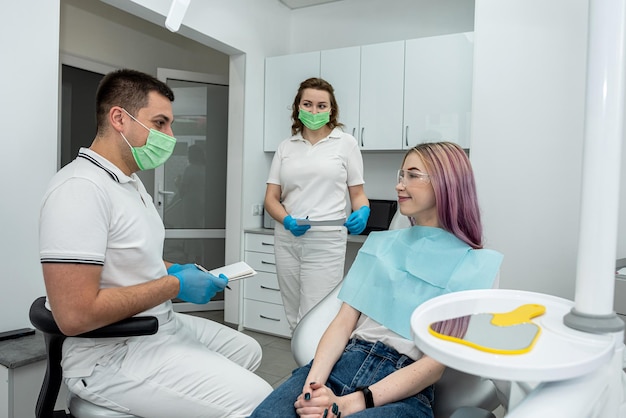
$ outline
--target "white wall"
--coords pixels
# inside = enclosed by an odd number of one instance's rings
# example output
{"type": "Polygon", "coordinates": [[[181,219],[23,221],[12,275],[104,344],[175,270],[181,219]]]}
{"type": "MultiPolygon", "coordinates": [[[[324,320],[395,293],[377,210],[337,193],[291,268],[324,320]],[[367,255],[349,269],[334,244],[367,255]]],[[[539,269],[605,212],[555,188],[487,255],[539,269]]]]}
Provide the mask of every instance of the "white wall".
{"type": "Polygon", "coordinates": [[[2,199],[0,205],[0,259],[2,266],[2,274],[0,294],[0,332],[30,326],[28,312],[30,305],[35,298],[44,294],[44,286],[39,262],[38,241],[38,222],[40,201],[48,180],[56,171],[58,95],[59,0],[35,0],[27,2],[6,2],[3,13],[6,18],[0,28],[0,38],[4,43],[0,79],[0,89],[3,99],[0,105],[0,112],[4,117],[0,176],[3,180],[2,199]]]}
{"type": "Polygon", "coordinates": [[[474,0],[343,0],[318,7],[311,7],[294,10],[292,14],[290,48],[292,52],[314,51],[320,49],[328,49],[370,44],[453,33],[472,31],[474,24],[474,0]]]}
{"type": "MultiPolygon", "coordinates": [[[[535,290],[567,297],[572,297],[578,229],[582,142],[582,123],[586,20],[585,0],[476,0],[476,48],[472,158],[476,171],[489,244],[505,253],[502,280],[503,286],[535,290]]],[[[250,204],[263,201],[265,175],[271,156],[262,152],[264,57],[282,54],[472,30],[474,14],[471,1],[387,0],[381,9],[382,0],[348,0],[291,12],[275,0],[192,1],[179,34],[230,55],[229,185],[227,231],[227,260],[241,257],[241,227],[260,226],[260,219],[250,215],[250,204]]],[[[6,158],[0,166],[5,178],[16,178],[19,171],[20,181],[7,182],[0,215],[5,284],[14,281],[26,284],[18,295],[3,290],[0,294],[0,330],[28,325],[27,308],[33,298],[43,293],[37,246],[37,220],[40,196],[56,168],[57,127],[59,26],[59,0],[36,0],[37,14],[31,14],[34,2],[13,2],[7,7],[10,18],[0,30],[1,39],[11,39],[14,46],[5,53],[2,67],[2,91],[12,99],[2,102],[3,114],[8,116],[5,128],[6,158]],[[37,130],[27,130],[36,119],[37,130]]],[[[163,25],[171,0],[102,1],[156,24],[163,25]]],[[[387,171],[397,169],[393,154],[383,156],[390,169],[379,166],[375,178],[367,178],[366,190],[378,181],[382,191],[387,171]]],[[[120,55],[115,49],[100,51],[123,64],[130,61],[133,50],[125,44],[120,55]]],[[[79,54],[88,54],[70,33],[62,32],[68,48],[79,54]]],[[[618,257],[626,257],[626,238],[618,244],[618,257]]],[[[620,218],[620,237],[626,237],[626,219],[620,218]]],[[[622,182],[621,205],[626,208],[626,185],[622,182]]],[[[366,168],[377,157],[365,155],[366,168]]],[[[107,32],[97,34],[102,39],[116,34],[107,32]]]]}
{"type": "Polygon", "coordinates": [[[489,244],[505,254],[501,277],[502,287],[536,291],[573,299],[575,278],[579,222],[584,112],[587,21],[587,0],[476,0],[472,152],[472,160],[475,168],[489,244]]]}
{"type": "MultiPolygon", "coordinates": [[[[473,1],[464,0],[432,1],[386,0],[381,12],[381,0],[349,0],[291,11],[276,0],[233,0],[226,2],[216,0],[192,1],[178,33],[231,55],[230,68],[229,146],[226,236],[226,262],[237,261],[242,255],[242,228],[262,226],[262,218],[252,216],[251,205],[263,202],[266,176],[272,155],[263,153],[264,57],[306,51],[414,38],[445,33],[471,31],[473,26],[473,1]]],[[[376,163],[377,157],[369,155],[364,156],[366,171],[380,169],[380,175],[366,176],[366,191],[372,197],[393,199],[393,172],[397,169],[403,154],[397,152],[395,157],[388,154],[379,157],[389,163],[387,167],[376,163]]],[[[167,0],[133,0],[121,3],[111,0],[101,0],[157,24],[163,23],[171,2],[167,0]]],[[[226,294],[226,321],[237,322],[238,284],[234,284],[233,291],[226,294]]]]}
{"type": "Polygon", "coordinates": [[[156,76],[159,67],[227,76],[229,65],[228,56],[182,36],[170,32],[161,25],[151,23],[96,0],[61,0],[60,52],[107,65],[116,68],[133,68],[156,76]]]}

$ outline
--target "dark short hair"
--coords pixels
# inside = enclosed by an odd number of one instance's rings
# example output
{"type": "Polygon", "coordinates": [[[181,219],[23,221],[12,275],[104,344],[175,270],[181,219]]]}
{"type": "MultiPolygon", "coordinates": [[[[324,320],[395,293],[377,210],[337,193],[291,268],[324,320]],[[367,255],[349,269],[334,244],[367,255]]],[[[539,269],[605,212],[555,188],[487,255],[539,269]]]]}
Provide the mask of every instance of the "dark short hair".
{"type": "Polygon", "coordinates": [[[97,128],[99,132],[107,127],[106,122],[109,111],[113,106],[121,106],[129,112],[134,115],[142,108],[147,106],[149,93],[154,91],[169,99],[170,101],[174,101],[174,93],[166,84],[154,77],[139,71],[128,69],[121,69],[109,73],[103,77],[99,84],[96,95],[96,116],[97,128]]]}
{"type": "Polygon", "coordinates": [[[293,121],[291,130],[293,135],[302,131],[304,125],[303,124],[298,117],[299,113],[299,106],[304,89],[314,89],[328,92],[330,97],[331,114],[328,124],[331,128],[340,127],[344,125],[338,122],[339,108],[334,93],[334,89],[330,83],[323,79],[314,77],[303,81],[300,85],[292,106],[292,119],[293,121]]]}

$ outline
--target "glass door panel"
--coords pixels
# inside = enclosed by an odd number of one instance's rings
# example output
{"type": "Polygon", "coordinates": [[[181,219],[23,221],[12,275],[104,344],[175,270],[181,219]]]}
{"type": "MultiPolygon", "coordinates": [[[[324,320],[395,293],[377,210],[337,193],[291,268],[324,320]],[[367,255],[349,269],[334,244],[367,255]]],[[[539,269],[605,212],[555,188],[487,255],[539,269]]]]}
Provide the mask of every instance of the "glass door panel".
{"type": "MultiPolygon", "coordinates": [[[[227,142],[228,102],[228,86],[215,81],[212,76],[194,73],[178,72],[163,74],[160,68],[158,76],[174,90],[175,99],[173,103],[174,121],[172,128],[177,143],[173,154],[164,165],[155,170],[154,191],[155,204],[164,221],[166,232],[164,259],[176,263],[198,263],[210,270],[224,265],[227,142]]],[[[223,293],[219,293],[212,301],[205,305],[195,305],[175,300],[175,311],[189,311],[223,309],[223,293]]]]}

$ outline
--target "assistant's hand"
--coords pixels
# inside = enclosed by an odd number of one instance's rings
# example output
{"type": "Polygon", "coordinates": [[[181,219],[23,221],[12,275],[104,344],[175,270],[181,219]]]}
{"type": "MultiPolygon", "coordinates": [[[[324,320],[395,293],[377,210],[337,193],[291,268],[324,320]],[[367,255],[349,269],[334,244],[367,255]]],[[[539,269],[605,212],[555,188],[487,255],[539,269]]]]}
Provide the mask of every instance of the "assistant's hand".
{"type": "Polygon", "coordinates": [[[228,279],[225,275],[221,274],[217,277],[207,272],[202,271],[195,267],[193,268],[185,268],[169,274],[176,277],[179,281],[180,289],[177,298],[191,303],[202,304],[208,303],[213,296],[224,289],[228,283],[228,279]]]}
{"type": "Polygon", "coordinates": [[[283,224],[286,229],[290,231],[294,236],[298,237],[302,235],[309,229],[310,229],[310,225],[298,225],[295,219],[291,215],[287,215],[283,220],[283,224]]]}
{"type": "Polygon", "coordinates": [[[190,264],[172,264],[168,269],[167,267],[167,272],[169,275],[173,275],[173,274],[183,270],[185,269],[194,268],[192,269],[197,269],[197,268],[194,264],[188,263],[190,264]]]}
{"type": "Polygon", "coordinates": [[[358,235],[365,229],[370,213],[370,208],[367,206],[363,206],[352,213],[344,224],[347,228],[349,233],[354,235],[358,235]]]}

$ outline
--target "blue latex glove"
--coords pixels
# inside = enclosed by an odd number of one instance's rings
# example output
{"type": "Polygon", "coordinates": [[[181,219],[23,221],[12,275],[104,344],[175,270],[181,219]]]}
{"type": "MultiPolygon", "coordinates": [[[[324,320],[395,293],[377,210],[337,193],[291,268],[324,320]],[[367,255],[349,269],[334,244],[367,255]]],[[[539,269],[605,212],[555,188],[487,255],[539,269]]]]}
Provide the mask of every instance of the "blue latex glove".
{"type": "Polygon", "coordinates": [[[344,224],[347,228],[349,233],[354,235],[358,235],[365,229],[370,213],[370,208],[367,206],[363,206],[352,213],[344,224]]]}
{"type": "Polygon", "coordinates": [[[178,264],[173,264],[167,269],[167,273],[172,276],[175,272],[176,273],[185,269],[194,268],[192,269],[197,269],[196,265],[189,263],[191,264],[182,264],[184,265],[178,264]]]}
{"type": "Polygon", "coordinates": [[[309,229],[310,229],[310,225],[298,225],[295,219],[291,215],[287,215],[283,220],[283,224],[286,229],[290,231],[294,236],[298,237],[302,235],[309,229]]]}
{"type": "Polygon", "coordinates": [[[180,288],[177,298],[191,303],[202,304],[208,303],[216,294],[224,289],[228,283],[228,279],[225,275],[221,274],[217,277],[207,272],[202,271],[194,266],[194,268],[184,268],[178,271],[172,273],[168,272],[170,275],[174,276],[179,280],[180,288]]]}

